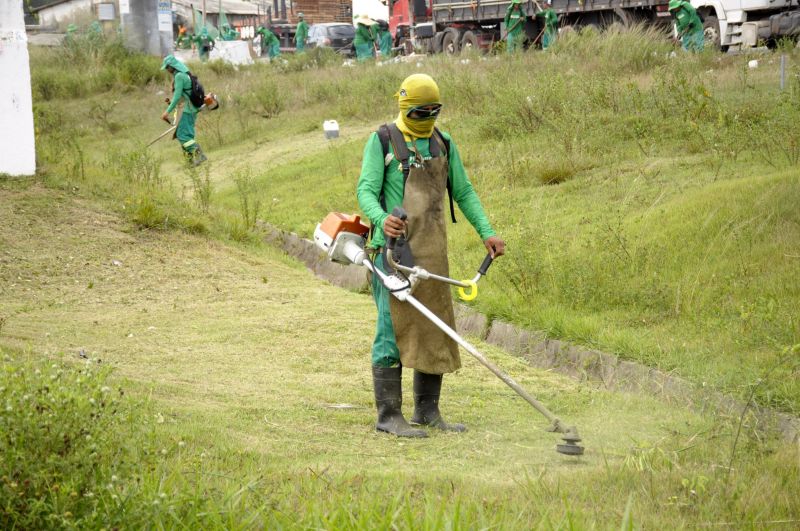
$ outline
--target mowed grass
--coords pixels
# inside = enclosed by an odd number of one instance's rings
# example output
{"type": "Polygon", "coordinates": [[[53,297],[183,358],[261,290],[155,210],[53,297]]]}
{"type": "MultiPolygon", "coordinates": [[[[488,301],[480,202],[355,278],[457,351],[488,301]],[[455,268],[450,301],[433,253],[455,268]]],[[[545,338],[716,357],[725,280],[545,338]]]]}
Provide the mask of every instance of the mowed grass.
{"type": "MultiPolygon", "coordinates": [[[[0,504],[4,526],[81,528],[124,527],[441,529],[446,528],[671,528],[717,524],[755,528],[796,523],[800,510],[794,491],[798,480],[799,449],[754,431],[751,421],[700,415],[647,396],[606,391],[526,366],[522,361],[486,344],[478,347],[565,420],[578,426],[587,449],[585,456],[571,459],[553,451],[558,437],[543,430],[547,423],[512,391],[465,354],[465,368],[446,379],[442,408],[450,419],[466,422],[471,431],[460,435],[433,432],[428,440],[404,440],[375,433],[368,354],[375,314],[369,296],[334,288],[271,248],[227,243],[182,232],[141,230],[95,202],[26,180],[5,182],[0,189],[0,313],[4,318],[0,336],[3,370],[0,391],[5,407],[0,413],[11,446],[24,428],[29,437],[62,409],[87,404],[88,396],[62,387],[95,384],[100,393],[123,391],[112,412],[93,409],[84,429],[124,414],[111,433],[91,432],[86,460],[56,473],[47,468],[34,477],[25,476],[40,463],[2,460],[0,504]],[[49,395],[73,397],[39,409],[30,402],[49,395]],[[108,380],[97,380],[97,368],[113,370],[108,380]],[[19,377],[40,384],[20,389],[19,377]]],[[[80,444],[62,456],[64,462],[85,445],[80,444]]]]}
{"type": "MultiPolygon", "coordinates": [[[[529,53],[518,56],[429,57],[416,63],[343,67],[338,59],[316,52],[280,68],[258,65],[236,71],[221,64],[191,65],[209,89],[222,96],[222,109],[199,117],[199,137],[212,162],[193,176],[182,168],[176,143],[164,140],[145,150],[142,146],[165,128],[157,119],[168,80],[135,89],[112,79],[97,92],[102,76],[70,93],[67,81],[57,97],[36,99],[40,162],[49,183],[111,198],[138,224],[150,227],[177,227],[239,241],[256,239],[241,213],[242,195],[234,181],[245,176],[252,182],[249,205],[258,202],[260,219],[307,236],[328,211],[358,212],[354,191],[366,136],[381,123],[394,119],[394,93],[405,75],[418,71],[432,74],[439,82],[445,107],[439,126],[453,134],[474,184],[497,231],[508,241],[509,254],[493,266],[474,305],[486,314],[659,368],[746,400],[754,386],[757,403],[797,414],[800,395],[797,348],[800,338],[798,269],[800,174],[798,51],[786,49],[789,82],[783,93],[778,89],[778,54],[758,54],[760,68],[748,69],[749,55],[677,54],[661,35],[640,31],[566,37],[551,53],[529,53]],[[339,140],[325,141],[320,127],[325,119],[338,119],[342,133],[339,140]],[[160,167],[159,182],[143,184],[147,162],[160,167]],[[209,201],[198,201],[198,190],[208,192],[209,201]]],[[[450,229],[451,266],[456,277],[471,278],[485,250],[461,215],[450,229]]],[[[57,54],[36,52],[33,72],[59,69],[57,54]]]]}

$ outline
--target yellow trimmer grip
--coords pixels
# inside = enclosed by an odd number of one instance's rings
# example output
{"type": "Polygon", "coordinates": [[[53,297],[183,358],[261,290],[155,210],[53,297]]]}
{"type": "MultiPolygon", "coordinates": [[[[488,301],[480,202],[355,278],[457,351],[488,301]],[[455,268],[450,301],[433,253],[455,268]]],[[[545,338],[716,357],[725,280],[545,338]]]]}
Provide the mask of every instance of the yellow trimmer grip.
{"type": "Polygon", "coordinates": [[[465,280],[461,282],[469,285],[470,290],[468,293],[465,288],[459,287],[458,290],[458,294],[461,299],[465,301],[470,301],[476,298],[478,293],[478,288],[476,282],[472,280],[465,280]]]}

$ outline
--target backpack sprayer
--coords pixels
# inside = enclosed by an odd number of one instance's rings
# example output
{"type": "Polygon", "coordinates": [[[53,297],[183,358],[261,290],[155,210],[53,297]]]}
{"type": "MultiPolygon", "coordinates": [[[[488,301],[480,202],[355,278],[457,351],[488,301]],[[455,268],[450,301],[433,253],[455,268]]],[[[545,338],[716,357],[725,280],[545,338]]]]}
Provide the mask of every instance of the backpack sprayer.
{"type": "MultiPolygon", "coordinates": [[[[399,300],[410,304],[511,388],[551,422],[548,431],[561,433],[564,443],[556,446],[557,452],[568,455],[582,455],[585,449],[578,444],[581,440],[576,427],[566,425],[540,402],[523,389],[520,385],[493,363],[414,297],[413,292],[421,280],[435,280],[458,286],[461,299],[470,300],[477,296],[477,283],[487,272],[492,262],[492,255],[487,255],[480,267],[476,276],[471,280],[459,281],[431,273],[408,262],[409,252],[397,261],[395,254],[399,243],[402,247],[405,243],[394,238],[386,238],[386,261],[395,272],[386,274],[374,265],[365,251],[366,239],[370,229],[362,223],[359,216],[331,212],[316,228],[314,234],[315,245],[327,253],[331,261],[345,265],[354,264],[366,267],[372,274],[377,276],[390,293],[399,300]]],[[[398,206],[391,214],[403,220],[407,218],[405,211],[398,206]]]]}

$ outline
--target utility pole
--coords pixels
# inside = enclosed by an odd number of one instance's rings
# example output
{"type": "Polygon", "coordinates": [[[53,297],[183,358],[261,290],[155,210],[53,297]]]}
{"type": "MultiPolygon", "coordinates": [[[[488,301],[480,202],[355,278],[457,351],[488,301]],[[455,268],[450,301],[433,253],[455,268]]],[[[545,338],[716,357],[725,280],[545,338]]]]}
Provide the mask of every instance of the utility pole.
{"type": "Polygon", "coordinates": [[[173,42],[172,11],[171,0],[120,1],[121,24],[126,46],[151,55],[162,56],[172,53],[174,46],[173,42]]]}
{"type": "Polygon", "coordinates": [[[24,20],[22,0],[0,0],[0,174],[17,175],[34,175],[36,170],[35,144],[29,57],[24,20]]]}
{"type": "Polygon", "coordinates": [[[205,28],[206,24],[206,0],[203,0],[202,3],[202,19],[203,25],[205,28]]]}

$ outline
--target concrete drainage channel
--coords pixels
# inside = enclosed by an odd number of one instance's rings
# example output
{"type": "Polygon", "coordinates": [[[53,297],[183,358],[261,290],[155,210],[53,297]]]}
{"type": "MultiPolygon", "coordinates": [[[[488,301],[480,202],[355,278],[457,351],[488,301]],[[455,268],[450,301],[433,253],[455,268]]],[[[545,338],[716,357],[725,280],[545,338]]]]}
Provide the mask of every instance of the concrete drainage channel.
{"type": "MultiPolygon", "coordinates": [[[[522,329],[499,320],[490,321],[486,316],[462,304],[456,304],[456,327],[459,334],[475,336],[526,360],[534,367],[556,371],[582,382],[598,385],[610,390],[645,392],[699,411],[713,410],[717,413],[738,417],[745,409],[745,403],[719,392],[699,386],[679,377],[631,361],[621,360],[615,355],[588,349],[561,341],[547,338],[543,333],[522,329]]],[[[317,276],[337,286],[357,291],[367,291],[366,270],[355,265],[345,266],[331,262],[311,241],[261,222],[266,240],[302,262],[317,276]]],[[[800,418],[767,408],[751,405],[747,410],[761,430],[778,432],[785,441],[800,442],[800,418]]]]}

